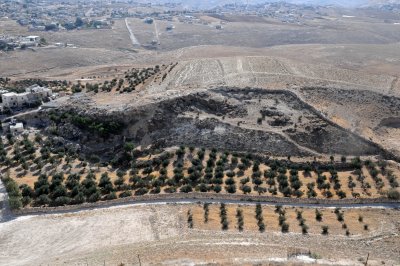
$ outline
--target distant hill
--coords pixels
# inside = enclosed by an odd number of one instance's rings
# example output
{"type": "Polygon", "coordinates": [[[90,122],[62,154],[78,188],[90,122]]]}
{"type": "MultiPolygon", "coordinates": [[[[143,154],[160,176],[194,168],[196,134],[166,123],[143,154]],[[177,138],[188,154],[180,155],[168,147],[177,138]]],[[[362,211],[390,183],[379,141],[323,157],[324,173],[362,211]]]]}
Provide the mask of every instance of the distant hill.
{"type": "MultiPolygon", "coordinates": [[[[283,0],[284,1],[289,3],[298,4],[324,5],[333,5],[352,8],[359,7],[375,5],[391,3],[396,3],[400,4],[400,0],[283,0]]],[[[157,0],[152,2],[164,3],[169,2],[181,3],[189,8],[207,8],[219,6],[227,4],[239,3],[246,4],[246,3],[253,4],[269,2],[278,2],[282,0],[157,0]]]]}
{"type": "Polygon", "coordinates": [[[352,1],[346,0],[287,0],[287,2],[298,4],[303,4],[305,3],[317,5],[335,5],[345,7],[358,7],[375,5],[382,4],[395,3],[400,4],[400,0],[350,0],[352,1]]]}

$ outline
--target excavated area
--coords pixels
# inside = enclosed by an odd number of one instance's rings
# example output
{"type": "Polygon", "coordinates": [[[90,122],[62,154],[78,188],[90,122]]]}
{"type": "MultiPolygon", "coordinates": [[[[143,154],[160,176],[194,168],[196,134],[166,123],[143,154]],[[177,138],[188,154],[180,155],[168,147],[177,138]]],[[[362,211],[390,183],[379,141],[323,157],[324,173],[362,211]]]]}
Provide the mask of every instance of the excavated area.
{"type": "Polygon", "coordinates": [[[122,110],[109,110],[97,108],[87,108],[88,105],[70,104],[54,110],[44,112],[36,119],[25,119],[44,129],[49,133],[58,135],[60,143],[74,143],[82,152],[100,154],[105,158],[112,158],[116,152],[120,151],[125,141],[133,141],[137,146],[161,148],[179,145],[224,149],[232,151],[261,153],[276,156],[315,156],[323,154],[338,154],[359,156],[364,155],[380,155],[389,156],[386,152],[374,143],[360,137],[328,120],[317,110],[303,101],[292,92],[284,90],[270,90],[250,88],[241,89],[221,87],[202,91],[196,91],[175,97],[161,99],[157,101],[128,106],[122,110]],[[67,119],[59,119],[56,126],[51,126],[53,122],[49,119],[54,112],[60,115],[66,112],[83,117],[88,117],[93,121],[113,121],[122,124],[120,132],[105,136],[101,136],[92,131],[75,124],[67,119]]]}

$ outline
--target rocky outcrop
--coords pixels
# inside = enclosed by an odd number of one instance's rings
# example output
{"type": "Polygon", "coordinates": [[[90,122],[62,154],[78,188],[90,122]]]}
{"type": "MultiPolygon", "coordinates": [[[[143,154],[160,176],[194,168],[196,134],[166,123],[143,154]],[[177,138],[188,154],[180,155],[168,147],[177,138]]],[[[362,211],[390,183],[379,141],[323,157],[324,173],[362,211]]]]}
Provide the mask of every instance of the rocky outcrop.
{"type": "MultiPolygon", "coordinates": [[[[106,126],[111,121],[123,126],[120,132],[106,135],[96,134],[99,132],[88,130],[92,127],[78,127],[67,119],[61,119],[56,128],[58,136],[80,145],[82,151],[99,154],[106,158],[112,158],[119,150],[125,141],[133,141],[136,145],[162,147],[181,145],[223,149],[233,151],[258,152],[269,155],[280,156],[297,156],[314,155],[318,153],[352,155],[389,155],[378,146],[342,128],[325,118],[316,110],[298,98],[294,93],[287,91],[271,91],[260,89],[217,88],[206,91],[196,92],[173,98],[164,99],[146,104],[129,106],[125,109],[111,111],[93,108],[86,109],[82,106],[75,104],[56,111],[60,114],[66,112],[77,114],[81,117],[88,117],[91,122],[106,126]],[[256,122],[260,117],[266,121],[261,123],[256,122]]],[[[47,112],[48,119],[51,114],[47,112]]],[[[41,117],[41,121],[46,120],[41,117]]]]}

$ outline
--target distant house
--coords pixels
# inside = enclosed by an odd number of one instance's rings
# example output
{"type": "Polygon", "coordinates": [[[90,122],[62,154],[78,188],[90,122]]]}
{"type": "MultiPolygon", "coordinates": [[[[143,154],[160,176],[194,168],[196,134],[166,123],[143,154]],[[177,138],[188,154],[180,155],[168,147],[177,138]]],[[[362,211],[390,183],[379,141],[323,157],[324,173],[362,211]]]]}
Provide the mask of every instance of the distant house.
{"type": "Polygon", "coordinates": [[[9,129],[11,134],[16,134],[23,133],[24,129],[23,123],[10,123],[9,129]]]}
{"type": "Polygon", "coordinates": [[[44,87],[41,87],[37,85],[34,85],[25,89],[27,90],[23,93],[17,93],[13,92],[5,93],[1,95],[3,106],[9,108],[20,108],[26,105],[33,104],[39,102],[40,102],[44,99],[51,96],[52,94],[52,90],[44,87]]]}
{"type": "Polygon", "coordinates": [[[10,108],[14,108],[18,107],[18,105],[17,94],[13,92],[9,92],[11,93],[6,93],[1,95],[2,99],[3,106],[6,107],[10,108]]]}
{"type": "Polygon", "coordinates": [[[48,88],[39,86],[37,85],[33,85],[25,89],[26,92],[32,94],[39,99],[43,99],[52,95],[52,90],[48,88]]]}
{"type": "Polygon", "coordinates": [[[16,134],[23,133],[24,129],[24,127],[23,123],[18,122],[14,119],[10,119],[12,120],[9,122],[5,122],[1,124],[3,133],[10,132],[10,133],[15,135],[16,134]]]}
{"type": "Polygon", "coordinates": [[[20,44],[23,45],[27,46],[25,47],[38,46],[40,42],[40,38],[39,36],[35,36],[31,35],[33,36],[28,36],[24,37],[20,44]]]}

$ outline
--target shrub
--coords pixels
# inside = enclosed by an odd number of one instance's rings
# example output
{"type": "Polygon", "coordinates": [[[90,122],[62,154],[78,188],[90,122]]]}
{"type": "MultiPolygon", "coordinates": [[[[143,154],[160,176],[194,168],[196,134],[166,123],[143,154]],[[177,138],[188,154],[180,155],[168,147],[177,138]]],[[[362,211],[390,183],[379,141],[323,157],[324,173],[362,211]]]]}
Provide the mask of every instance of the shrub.
{"type": "Polygon", "coordinates": [[[237,193],[236,192],[236,186],[234,185],[229,185],[225,187],[226,191],[231,194],[237,193]]]}
{"type": "Polygon", "coordinates": [[[73,199],[71,203],[74,204],[81,204],[85,202],[85,197],[83,193],[84,192],[79,192],[73,199]]]}
{"type": "Polygon", "coordinates": [[[176,188],[172,186],[167,188],[166,188],[163,190],[167,193],[175,193],[176,192],[176,188]]]}
{"type": "Polygon", "coordinates": [[[189,228],[193,228],[193,216],[191,210],[188,210],[187,214],[188,218],[187,217],[188,226],[189,228]]]}
{"type": "Polygon", "coordinates": [[[119,195],[119,198],[124,198],[132,196],[132,192],[128,190],[123,192],[119,195]]]}
{"type": "Polygon", "coordinates": [[[222,230],[227,230],[229,226],[229,224],[227,218],[227,212],[226,207],[224,203],[221,203],[220,210],[220,216],[221,220],[222,230]]]}
{"type": "Polygon", "coordinates": [[[318,222],[322,221],[322,217],[323,217],[322,213],[317,209],[316,208],[315,215],[316,219],[318,222]]]}
{"type": "Polygon", "coordinates": [[[9,205],[11,210],[16,210],[21,208],[22,206],[22,199],[21,194],[19,190],[18,184],[13,179],[9,177],[4,177],[6,178],[2,178],[2,182],[3,181],[7,192],[9,197],[9,205]]]}
{"type": "Polygon", "coordinates": [[[144,187],[143,187],[141,188],[140,188],[135,191],[135,195],[138,196],[140,196],[148,193],[148,189],[144,187]]]}
{"type": "Polygon", "coordinates": [[[214,192],[218,193],[221,192],[222,188],[221,186],[217,184],[218,185],[215,185],[213,189],[214,191],[214,192]]]}
{"type": "Polygon", "coordinates": [[[91,194],[87,200],[89,201],[87,202],[96,202],[100,200],[101,196],[99,191],[94,192],[96,193],[91,194]]]}
{"type": "Polygon", "coordinates": [[[245,195],[246,194],[251,193],[251,187],[247,185],[243,185],[241,188],[241,189],[245,195]]]}
{"type": "Polygon", "coordinates": [[[117,196],[115,192],[111,192],[110,194],[105,195],[104,200],[113,200],[117,198],[117,196]]]}
{"type": "Polygon", "coordinates": [[[322,233],[323,235],[327,235],[329,232],[329,227],[327,226],[322,226],[322,233]]]}
{"type": "Polygon", "coordinates": [[[21,208],[22,207],[22,203],[21,198],[17,197],[9,197],[9,205],[11,210],[17,210],[21,208]]]}
{"type": "Polygon", "coordinates": [[[304,224],[302,226],[302,234],[308,234],[308,226],[304,224]]]}
{"type": "Polygon", "coordinates": [[[289,232],[289,223],[288,225],[285,221],[283,224],[282,222],[281,229],[282,233],[286,233],[289,232]]]}
{"type": "Polygon", "coordinates": [[[192,192],[193,190],[193,188],[189,185],[185,185],[180,188],[180,192],[187,193],[192,192]]]}
{"type": "Polygon", "coordinates": [[[21,202],[23,206],[24,207],[28,205],[32,202],[32,200],[30,196],[24,196],[21,201],[21,202]]]}
{"type": "Polygon", "coordinates": [[[244,222],[243,215],[243,211],[241,209],[237,209],[236,215],[237,219],[238,230],[241,231],[243,231],[244,222]]]}
{"type": "Polygon", "coordinates": [[[338,222],[339,221],[340,222],[344,221],[344,214],[340,212],[336,214],[338,222]]]}
{"type": "Polygon", "coordinates": [[[395,189],[391,189],[389,190],[387,195],[389,199],[398,200],[400,199],[400,193],[395,189]]]}
{"type": "Polygon", "coordinates": [[[71,203],[71,199],[70,198],[65,196],[60,196],[62,197],[57,197],[52,204],[52,205],[57,206],[63,206],[67,205],[71,203]]]}
{"type": "Polygon", "coordinates": [[[346,193],[343,191],[341,190],[337,192],[338,197],[342,199],[345,198],[346,198],[346,193]]]}
{"type": "Polygon", "coordinates": [[[50,197],[49,199],[48,195],[42,194],[44,195],[41,195],[37,198],[36,199],[34,203],[36,206],[40,206],[47,205],[50,203],[50,197]]]}
{"type": "Polygon", "coordinates": [[[209,211],[209,205],[211,204],[207,203],[204,203],[203,207],[204,213],[204,222],[207,223],[208,223],[209,211]]]}

